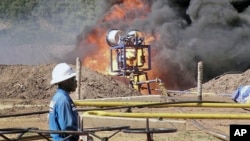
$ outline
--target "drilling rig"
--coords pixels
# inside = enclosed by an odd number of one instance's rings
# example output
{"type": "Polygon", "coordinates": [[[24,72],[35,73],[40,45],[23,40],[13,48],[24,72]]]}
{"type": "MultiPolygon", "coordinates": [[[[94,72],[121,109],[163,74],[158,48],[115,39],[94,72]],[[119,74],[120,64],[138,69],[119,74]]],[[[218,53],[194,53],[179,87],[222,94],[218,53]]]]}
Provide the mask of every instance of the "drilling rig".
{"type": "Polygon", "coordinates": [[[112,29],[107,33],[106,40],[110,50],[110,71],[116,75],[119,76],[125,77],[129,79],[129,86],[136,89],[140,92],[145,89],[148,91],[148,94],[151,94],[151,90],[150,83],[159,83],[160,89],[157,89],[162,91],[162,93],[165,93],[165,90],[163,84],[160,79],[157,78],[153,80],[149,80],[147,72],[151,70],[151,46],[145,44],[145,35],[141,32],[137,30],[130,30],[126,32],[124,32],[121,30],[116,29],[112,29]]]}

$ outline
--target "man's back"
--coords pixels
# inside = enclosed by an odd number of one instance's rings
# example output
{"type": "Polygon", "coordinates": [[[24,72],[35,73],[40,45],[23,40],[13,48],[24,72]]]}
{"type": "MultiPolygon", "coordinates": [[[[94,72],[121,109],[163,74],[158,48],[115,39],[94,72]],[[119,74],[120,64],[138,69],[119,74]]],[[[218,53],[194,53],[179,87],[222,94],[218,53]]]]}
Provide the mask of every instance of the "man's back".
{"type": "MultiPolygon", "coordinates": [[[[50,130],[66,130],[77,131],[78,127],[77,123],[78,119],[78,113],[76,110],[76,108],[72,100],[69,96],[67,92],[63,90],[58,88],[50,103],[49,122],[49,126],[50,130]]],[[[55,141],[60,140],[61,140],[68,135],[55,134],[51,134],[51,135],[55,141]]]]}

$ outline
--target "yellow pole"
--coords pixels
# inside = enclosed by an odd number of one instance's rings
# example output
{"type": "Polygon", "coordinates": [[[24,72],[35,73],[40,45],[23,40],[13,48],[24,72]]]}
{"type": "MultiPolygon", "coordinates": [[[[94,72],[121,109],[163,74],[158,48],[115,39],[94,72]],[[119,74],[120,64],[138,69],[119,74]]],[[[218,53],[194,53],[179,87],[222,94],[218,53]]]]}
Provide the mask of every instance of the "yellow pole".
{"type": "Polygon", "coordinates": [[[107,116],[118,117],[137,118],[160,118],[158,117],[165,118],[173,118],[190,119],[246,119],[244,120],[250,119],[250,114],[224,114],[218,113],[220,114],[202,113],[181,113],[129,113],[113,112],[95,111],[88,111],[83,114],[84,117],[84,115],[88,115],[107,116]]]}
{"type": "Polygon", "coordinates": [[[194,102],[190,103],[185,103],[167,104],[163,104],[155,102],[112,102],[94,101],[89,101],[75,100],[74,102],[76,106],[85,106],[102,107],[109,107],[126,106],[136,106],[141,107],[139,106],[150,107],[158,108],[169,107],[202,107],[219,108],[250,108],[250,104],[229,103],[198,103],[194,102]],[[152,106],[149,105],[152,104],[152,106]],[[160,105],[157,105],[158,104],[160,105]]]}

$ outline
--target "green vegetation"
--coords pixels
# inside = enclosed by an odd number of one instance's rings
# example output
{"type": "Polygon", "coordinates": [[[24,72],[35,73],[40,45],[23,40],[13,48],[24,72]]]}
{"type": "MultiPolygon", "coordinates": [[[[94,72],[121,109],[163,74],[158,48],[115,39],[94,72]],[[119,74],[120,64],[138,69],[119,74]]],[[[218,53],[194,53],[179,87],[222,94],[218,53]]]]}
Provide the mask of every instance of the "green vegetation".
{"type": "Polygon", "coordinates": [[[90,24],[93,22],[95,15],[96,0],[0,0],[0,43],[4,45],[9,45],[34,44],[39,44],[43,43],[56,44],[60,43],[63,44],[71,44],[75,41],[76,35],[80,33],[84,26],[90,24]]]}

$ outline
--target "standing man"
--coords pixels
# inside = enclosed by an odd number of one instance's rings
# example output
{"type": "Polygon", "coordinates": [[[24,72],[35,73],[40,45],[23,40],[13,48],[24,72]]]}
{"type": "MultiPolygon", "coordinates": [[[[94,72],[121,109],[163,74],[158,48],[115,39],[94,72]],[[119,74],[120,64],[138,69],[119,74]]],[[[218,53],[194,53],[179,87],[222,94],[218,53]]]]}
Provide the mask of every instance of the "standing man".
{"type": "MultiPolygon", "coordinates": [[[[71,92],[75,91],[77,86],[76,77],[76,73],[68,64],[64,63],[61,63],[56,65],[52,72],[52,79],[50,83],[52,85],[57,85],[58,87],[50,103],[49,108],[50,106],[49,115],[49,126],[50,130],[64,130],[77,131],[78,129],[78,113],[74,104],[70,96],[69,97],[70,92],[71,92]]],[[[60,141],[69,135],[61,134],[50,134],[54,141],[60,141]]],[[[78,136],[72,136],[72,137],[64,141],[78,141],[78,136]]]]}

